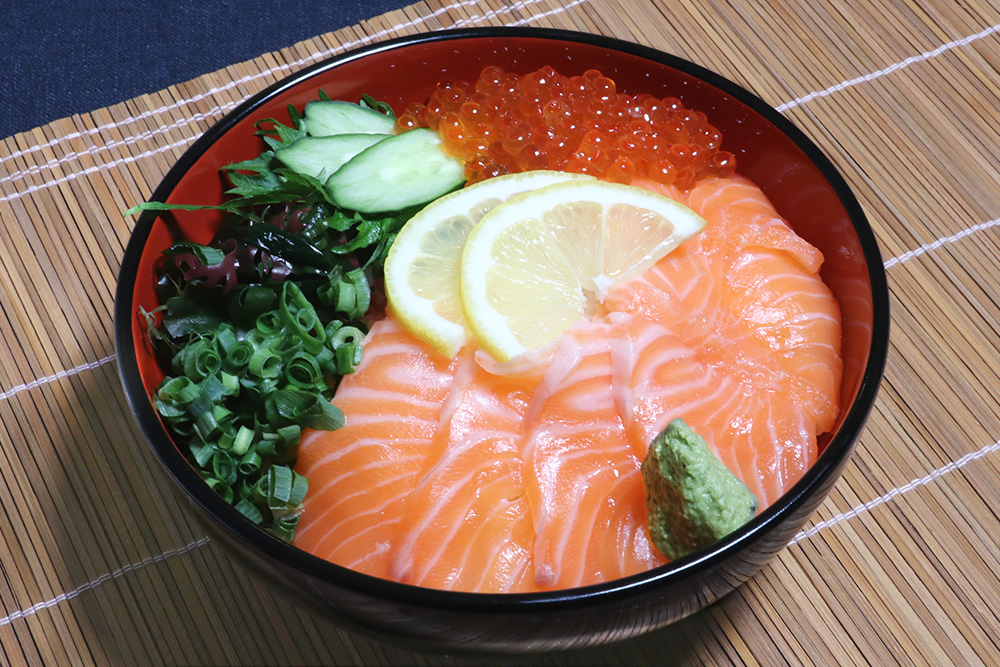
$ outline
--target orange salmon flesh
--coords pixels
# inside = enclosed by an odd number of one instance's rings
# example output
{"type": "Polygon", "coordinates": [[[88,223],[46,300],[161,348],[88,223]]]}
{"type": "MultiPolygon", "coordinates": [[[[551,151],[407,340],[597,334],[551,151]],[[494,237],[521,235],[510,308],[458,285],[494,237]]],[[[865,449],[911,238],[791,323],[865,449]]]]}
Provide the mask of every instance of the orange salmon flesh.
{"type": "Polygon", "coordinates": [[[708,225],[641,276],[611,289],[595,319],[577,323],[546,349],[500,365],[469,343],[454,359],[447,359],[410,335],[390,315],[371,326],[358,370],[342,379],[333,402],[344,411],[347,425],[336,431],[306,431],[300,444],[296,471],[308,477],[310,485],[294,544],[319,557],[375,576],[426,587],[477,592],[524,592],[570,588],[632,575],[667,562],[650,543],[640,465],[653,438],[674,418],[683,418],[766,507],[788,490],[817,459],[817,437],[831,428],[838,414],[842,372],[840,308],[819,274],[823,254],[793,232],[755,184],[740,176],[702,181],[688,193],[637,182],[677,199],[706,219],[708,225]]]}

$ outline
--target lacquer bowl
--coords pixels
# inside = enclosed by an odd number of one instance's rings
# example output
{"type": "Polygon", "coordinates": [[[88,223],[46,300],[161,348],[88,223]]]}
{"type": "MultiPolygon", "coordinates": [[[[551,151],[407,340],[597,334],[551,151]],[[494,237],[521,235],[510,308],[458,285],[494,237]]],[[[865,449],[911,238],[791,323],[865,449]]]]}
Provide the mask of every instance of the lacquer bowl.
{"type": "MultiPolygon", "coordinates": [[[[201,204],[221,201],[224,187],[218,167],[256,156],[264,147],[254,133],[254,120],[270,117],[287,120],[289,103],[300,109],[322,89],[334,99],[357,101],[363,93],[388,102],[400,113],[408,102],[425,101],[440,80],[474,80],[487,64],[522,73],[548,65],[569,76],[594,67],[613,79],[621,92],[679,97],[686,107],[704,112],[724,136],[724,147],[736,156],[740,173],[756,181],[797,233],[821,250],[826,258],[822,275],[842,307],[844,372],[841,413],[832,432],[821,437],[819,459],[794,487],[744,527],[699,552],[642,574],[584,588],[534,594],[469,594],[419,588],[370,577],[321,560],[265,533],[216,495],[195,472],[168,433],[151,404],[150,395],[163,375],[146,341],[140,309],[157,307],[152,264],[171,241],[171,228],[152,212],[139,217],[121,265],[116,304],[116,343],[122,384],[143,435],[182,495],[215,540],[229,547],[236,560],[299,603],[315,604],[347,626],[394,639],[409,647],[526,652],[596,645],[632,637],[660,628],[703,608],[739,586],[788,543],[828,493],[850,457],[875,398],[886,356],[889,324],[887,282],[875,238],[859,204],[841,175],[816,145],[784,117],[753,94],[718,75],[681,58],[638,45],[594,35],[550,30],[493,28],[434,32],[388,41],[339,55],[292,75],[247,100],[203,135],[169,171],[151,200],[201,204]]],[[[183,234],[207,243],[221,219],[215,213],[201,212],[176,217],[183,234]]]]}

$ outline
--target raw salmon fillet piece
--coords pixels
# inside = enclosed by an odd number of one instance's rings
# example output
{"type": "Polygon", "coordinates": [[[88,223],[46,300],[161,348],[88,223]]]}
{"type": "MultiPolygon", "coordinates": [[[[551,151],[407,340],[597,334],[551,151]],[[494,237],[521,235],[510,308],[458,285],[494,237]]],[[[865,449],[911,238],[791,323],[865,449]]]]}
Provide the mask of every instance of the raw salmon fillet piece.
{"type": "Polygon", "coordinates": [[[424,346],[389,317],[376,323],[367,337],[361,366],[342,380],[334,401],[346,414],[346,426],[337,431],[305,434],[296,469],[311,481],[294,544],[321,557],[373,575],[422,586],[481,592],[516,592],[574,587],[620,578],[666,562],[649,541],[640,463],[654,437],[675,417],[683,418],[758,498],[762,510],[790,488],[817,458],[817,436],[832,427],[839,411],[841,323],[837,302],[819,276],[822,253],[793,233],[759,189],[745,178],[703,180],[687,194],[667,191],[707,219],[706,228],[638,278],[609,290],[600,316],[576,324],[549,348],[505,364],[492,363],[470,345],[451,361],[424,346]]]}
{"type": "Polygon", "coordinates": [[[431,446],[431,460],[407,502],[390,561],[389,577],[404,583],[455,590],[504,593],[534,590],[531,548],[534,535],[522,481],[520,436],[523,417],[532,393],[531,383],[487,372],[474,362],[474,352],[469,346],[460,353],[460,367],[441,412],[440,423],[431,446]]]}
{"type": "Polygon", "coordinates": [[[633,336],[630,325],[643,323],[628,317],[576,324],[561,337],[525,417],[524,481],[535,530],[535,583],[542,589],[560,589],[597,583],[634,574],[666,562],[652,547],[646,526],[645,492],[640,470],[641,462],[629,440],[629,426],[621,408],[629,402],[633,336]]]}
{"type": "Polygon", "coordinates": [[[390,317],[376,323],[366,338],[361,366],[342,380],[333,402],[345,412],[346,426],[331,432],[308,431],[301,442],[296,469],[311,481],[294,544],[330,561],[376,576],[427,587],[484,592],[518,592],[535,589],[531,553],[533,530],[521,479],[520,437],[523,417],[534,381],[487,373],[474,360],[474,349],[468,348],[452,361],[427,348],[390,317]]]}
{"type": "Polygon", "coordinates": [[[726,465],[756,493],[763,509],[796,482],[817,457],[816,436],[832,427],[839,410],[839,390],[842,373],[840,311],[836,300],[819,275],[823,254],[792,231],[757,186],[743,177],[705,180],[694,187],[684,202],[707,220],[704,230],[658,262],[649,272],[610,291],[604,305],[611,311],[631,312],[662,325],[693,351],[724,383],[716,400],[726,397],[725,409],[705,403],[693,411],[678,411],[656,397],[665,385],[661,380],[636,388],[636,400],[642,402],[646,436],[653,437],[674,416],[680,416],[710,444],[726,465]],[[663,417],[653,417],[661,409],[663,417]]]}
{"type": "Polygon", "coordinates": [[[299,446],[296,470],[308,478],[309,485],[294,543],[302,549],[343,566],[383,577],[387,574],[391,544],[409,496],[417,486],[430,454],[430,443],[437,432],[441,408],[455,377],[458,360],[449,360],[424,347],[391,317],[375,322],[365,340],[362,362],[354,372],[342,378],[333,403],[346,414],[346,426],[334,431],[306,431],[299,446]]]}

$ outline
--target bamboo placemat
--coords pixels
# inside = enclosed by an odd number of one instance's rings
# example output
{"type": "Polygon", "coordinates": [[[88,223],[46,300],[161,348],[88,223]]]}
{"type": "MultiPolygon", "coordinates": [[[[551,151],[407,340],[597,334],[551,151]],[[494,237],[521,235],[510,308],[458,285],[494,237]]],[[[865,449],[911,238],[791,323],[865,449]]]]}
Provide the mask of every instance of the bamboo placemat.
{"type": "Polygon", "coordinates": [[[883,388],[856,453],[828,500],[791,546],[737,592],[690,618],[645,638],[584,652],[481,662],[485,664],[987,664],[1000,662],[1000,522],[997,515],[1000,451],[1000,217],[1000,12],[986,0],[876,0],[870,3],[784,1],[751,8],[736,0],[429,0],[124,103],[58,121],[0,141],[0,662],[12,664],[465,664],[470,659],[423,655],[341,631],[320,616],[292,606],[244,576],[175,502],[132,420],[117,378],[112,331],[113,297],[118,266],[133,222],[120,213],[148,196],[170,166],[198,135],[244,98],[293,71],[345,49],[404,34],[458,26],[529,25],[588,31],[635,41],[686,57],[748,87],[798,123],[840,167],[870,216],[886,260],[892,297],[893,339],[883,388]]]}

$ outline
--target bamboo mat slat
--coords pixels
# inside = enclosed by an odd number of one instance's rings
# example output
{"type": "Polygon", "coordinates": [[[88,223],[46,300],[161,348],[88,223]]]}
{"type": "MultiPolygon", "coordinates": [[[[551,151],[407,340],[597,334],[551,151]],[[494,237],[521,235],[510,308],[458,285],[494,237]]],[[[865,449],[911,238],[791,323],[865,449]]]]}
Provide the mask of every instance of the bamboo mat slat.
{"type": "Polygon", "coordinates": [[[791,545],[739,590],[697,614],[651,636],[588,651],[477,663],[550,665],[996,664],[1000,661],[1000,298],[1000,12],[992,1],[901,0],[747,3],[726,0],[427,0],[161,90],[0,140],[0,665],[215,664],[457,665],[470,659],[421,654],[342,631],[321,615],[292,606],[243,574],[177,503],[133,422],[118,381],[112,330],[115,281],[132,223],[120,213],[148,197],[165,173],[198,136],[250,94],[330,54],[393,37],[451,27],[525,25],[588,31],[637,42],[683,56],[742,84],[782,111],[820,145],[853,187],[876,231],[889,274],[893,330],[884,384],[856,453],[835,489],[791,545]]]}

